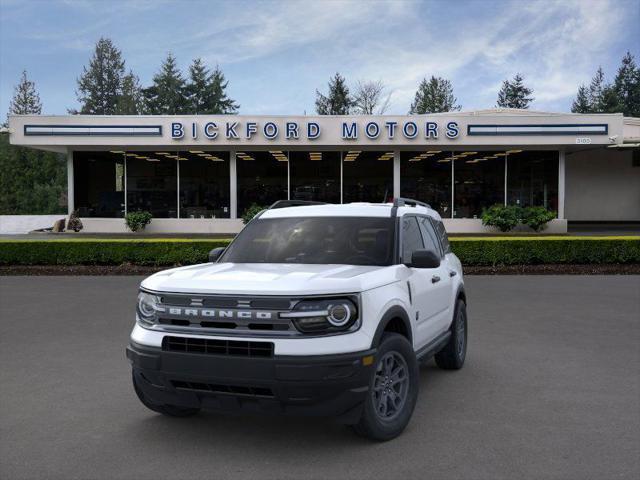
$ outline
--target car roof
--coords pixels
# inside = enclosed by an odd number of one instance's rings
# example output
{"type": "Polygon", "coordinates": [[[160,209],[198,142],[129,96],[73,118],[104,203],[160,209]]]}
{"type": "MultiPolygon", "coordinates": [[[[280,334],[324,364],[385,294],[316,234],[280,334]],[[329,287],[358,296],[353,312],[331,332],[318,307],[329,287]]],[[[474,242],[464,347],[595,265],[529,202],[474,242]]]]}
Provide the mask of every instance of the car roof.
{"type": "MultiPolygon", "coordinates": [[[[394,208],[392,203],[373,203],[357,202],[359,203],[337,204],[325,204],[298,206],[268,209],[263,212],[260,218],[264,219],[302,217],[375,217],[388,218],[392,217],[394,208]]],[[[396,216],[402,216],[410,213],[427,215],[437,220],[441,220],[440,216],[435,210],[420,205],[415,206],[402,206],[396,207],[396,216]]]]}

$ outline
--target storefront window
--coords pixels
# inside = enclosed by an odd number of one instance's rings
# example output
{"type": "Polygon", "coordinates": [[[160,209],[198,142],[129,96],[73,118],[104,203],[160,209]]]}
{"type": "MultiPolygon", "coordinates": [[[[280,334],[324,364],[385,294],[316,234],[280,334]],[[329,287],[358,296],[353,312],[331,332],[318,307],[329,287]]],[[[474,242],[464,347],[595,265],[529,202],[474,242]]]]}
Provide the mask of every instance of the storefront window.
{"type": "Polygon", "coordinates": [[[287,200],[287,183],[288,167],[287,152],[277,151],[257,151],[255,152],[237,152],[236,157],[237,183],[237,205],[239,218],[254,203],[261,206],[269,206],[277,200],[287,200]]]}
{"type": "Polygon", "coordinates": [[[452,152],[436,150],[430,150],[411,152],[401,152],[401,195],[428,203],[444,218],[451,218],[451,161],[452,152]]]}
{"type": "Polygon", "coordinates": [[[177,218],[177,161],[178,155],[174,152],[127,152],[127,211],[148,211],[156,218],[177,218]]]}
{"type": "Polygon", "coordinates": [[[81,217],[124,217],[124,153],[100,152],[74,152],[73,156],[74,162],[74,204],[81,217]]]}
{"type": "Polygon", "coordinates": [[[230,218],[230,189],[229,166],[229,152],[210,152],[194,150],[186,152],[178,152],[180,210],[180,218],[230,218]]]}
{"type": "Polygon", "coordinates": [[[290,199],[320,201],[330,203],[340,203],[340,152],[331,151],[315,152],[290,152],[289,153],[290,165],[290,199]]]}
{"type": "Polygon", "coordinates": [[[496,204],[504,204],[505,157],[506,153],[502,151],[495,152],[483,151],[463,151],[454,153],[454,214],[454,218],[480,218],[483,209],[496,204]]]}
{"type": "Polygon", "coordinates": [[[348,151],[343,153],[343,203],[356,202],[385,202],[393,197],[393,152],[379,151],[348,151]]]}
{"type": "Polygon", "coordinates": [[[507,204],[519,205],[524,207],[529,206],[543,206],[550,210],[557,211],[558,201],[558,151],[529,151],[513,150],[508,152],[507,183],[508,187],[507,204]]]}

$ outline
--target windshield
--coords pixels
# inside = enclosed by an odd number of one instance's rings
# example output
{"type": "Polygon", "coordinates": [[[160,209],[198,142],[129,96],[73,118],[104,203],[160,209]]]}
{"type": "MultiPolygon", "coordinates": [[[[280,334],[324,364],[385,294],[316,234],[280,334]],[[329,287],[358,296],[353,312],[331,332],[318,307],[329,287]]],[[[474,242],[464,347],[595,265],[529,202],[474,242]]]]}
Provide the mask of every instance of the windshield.
{"type": "Polygon", "coordinates": [[[249,223],[239,234],[221,258],[219,262],[248,263],[294,263],[317,264],[380,265],[391,265],[393,256],[394,219],[374,217],[308,217],[296,218],[257,219],[249,223]]]}

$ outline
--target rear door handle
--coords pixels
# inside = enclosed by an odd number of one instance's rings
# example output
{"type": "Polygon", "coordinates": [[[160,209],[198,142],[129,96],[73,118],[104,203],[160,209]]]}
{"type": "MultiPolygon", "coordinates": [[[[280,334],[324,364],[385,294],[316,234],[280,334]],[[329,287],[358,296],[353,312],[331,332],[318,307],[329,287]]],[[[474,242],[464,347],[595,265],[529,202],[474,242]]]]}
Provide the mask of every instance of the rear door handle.
{"type": "Polygon", "coordinates": [[[441,280],[439,276],[435,275],[433,276],[432,277],[431,282],[434,284],[440,281],[441,280]]]}
{"type": "Polygon", "coordinates": [[[449,274],[450,277],[453,277],[457,275],[457,272],[455,271],[450,271],[449,274]]]}

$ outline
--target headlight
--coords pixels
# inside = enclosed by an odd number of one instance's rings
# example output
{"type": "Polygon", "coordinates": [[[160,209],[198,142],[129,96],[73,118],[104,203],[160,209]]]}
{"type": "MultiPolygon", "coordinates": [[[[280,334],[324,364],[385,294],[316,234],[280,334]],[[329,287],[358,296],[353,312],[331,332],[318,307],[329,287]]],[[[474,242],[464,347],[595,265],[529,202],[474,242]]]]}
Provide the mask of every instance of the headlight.
{"type": "Polygon", "coordinates": [[[138,296],[137,305],[137,310],[138,318],[143,325],[152,325],[155,321],[156,312],[158,311],[159,303],[159,298],[155,295],[142,291],[140,291],[138,296]]]}
{"type": "Polygon", "coordinates": [[[333,299],[303,300],[298,303],[291,312],[281,313],[279,317],[292,319],[293,323],[297,329],[303,333],[329,333],[346,331],[350,329],[356,329],[359,325],[358,311],[354,300],[347,298],[337,298],[333,299]]]}

